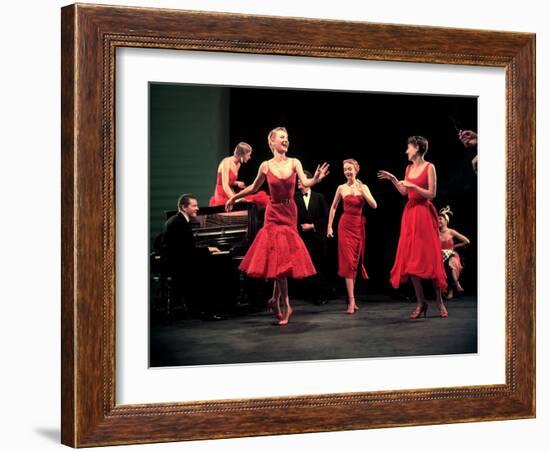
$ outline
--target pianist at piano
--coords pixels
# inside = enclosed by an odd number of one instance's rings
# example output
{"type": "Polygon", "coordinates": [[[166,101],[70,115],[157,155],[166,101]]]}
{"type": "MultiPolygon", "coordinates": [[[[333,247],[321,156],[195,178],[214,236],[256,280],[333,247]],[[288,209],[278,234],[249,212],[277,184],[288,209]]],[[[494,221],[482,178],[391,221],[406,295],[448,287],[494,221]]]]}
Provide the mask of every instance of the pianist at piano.
{"type": "Polygon", "coordinates": [[[213,246],[197,247],[192,229],[191,222],[197,215],[199,208],[197,199],[194,195],[184,194],[178,200],[178,212],[169,218],[164,225],[161,242],[161,254],[162,264],[167,273],[171,278],[172,282],[171,286],[173,298],[185,304],[186,308],[191,315],[213,320],[222,319],[215,312],[217,306],[212,293],[205,293],[204,288],[199,291],[197,282],[201,279],[200,275],[204,270],[205,259],[212,253],[221,252],[218,248],[213,246]]]}

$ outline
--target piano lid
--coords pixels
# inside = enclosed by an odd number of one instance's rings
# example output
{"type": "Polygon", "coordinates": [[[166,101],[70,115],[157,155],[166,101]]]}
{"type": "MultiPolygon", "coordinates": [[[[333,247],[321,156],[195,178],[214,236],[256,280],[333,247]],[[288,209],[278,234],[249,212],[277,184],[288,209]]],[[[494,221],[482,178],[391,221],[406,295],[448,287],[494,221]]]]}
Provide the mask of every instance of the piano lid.
{"type": "Polygon", "coordinates": [[[196,217],[192,219],[191,225],[193,229],[226,229],[243,228],[245,233],[248,225],[249,208],[248,203],[237,203],[231,212],[226,212],[224,206],[205,207],[199,209],[196,217]]]}

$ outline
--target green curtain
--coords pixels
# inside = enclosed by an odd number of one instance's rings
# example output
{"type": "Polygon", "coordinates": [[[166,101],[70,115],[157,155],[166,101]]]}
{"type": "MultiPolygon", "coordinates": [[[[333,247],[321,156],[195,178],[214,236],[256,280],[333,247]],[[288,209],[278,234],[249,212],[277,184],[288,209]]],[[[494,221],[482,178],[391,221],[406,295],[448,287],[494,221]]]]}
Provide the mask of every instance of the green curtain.
{"type": "Polygon", "coordinates": [[[221,159],[229,154],[229,88],[150,83],[149,88],[149,234],[151,247],[154,239],[161,230],[165,220],[165,211],[176,209],[177,199],[183,193],[194,193],[198,198],[200,206],[207,206],[214,189],[217,165],[221,159]]]}

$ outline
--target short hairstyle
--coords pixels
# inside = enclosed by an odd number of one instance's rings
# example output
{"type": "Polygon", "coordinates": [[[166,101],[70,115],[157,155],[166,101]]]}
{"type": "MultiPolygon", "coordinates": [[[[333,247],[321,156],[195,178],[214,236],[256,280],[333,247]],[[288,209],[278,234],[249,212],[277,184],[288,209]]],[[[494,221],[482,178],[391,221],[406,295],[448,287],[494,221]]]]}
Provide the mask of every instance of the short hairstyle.
{"type": "Polygon", "coordinates": [[[275,133],[279,131],[281,131],[287,134],[289,134],[288,133],[285,127],[276,127],[269,132],[268,135],[267,139],[269,148],[273,151],[272,142],[272,138],[275,133]]]}
{"type": "Polygon", "coordinates": [[[191,194],[183,194],[179,197],[177,206],[179,211],[180,206],[181,207],[186,208],[189,206],[191,199],[198,200],[198,199],[195,195],[191,194]]]}
{"type": "Polygon", "coordinates": [[[345,165],[347,163],[351,164],[354,166],[356,173],[359,173],[360,167],[359,163],[354,159],[353,159],[349,158],[351,159],[346,159],[343,161],[343,165],[345,165]]]}
{"type": "Polygon", "coordinates": [[[446,220],[447,224],[450,222],[450,218],[449,215],[453,215],[453,213],[450,208],[451,207],[447,205],[447,206],[439,210],[439,216],[444,218],[446,220]]]}
{"type": "Polygon", "coordinates": [[[419,153],[423,156],[428,150],[428,140],[425,138],[421,136],[410,136],[407,141],[407,144],[412,144],[418,148],[419,153]]]}
{"type": "Polygon", "coordinates": [[[252,148],[248,143],[244,142],[239,142],[235,148],[234,150],[234,154],[237,158],[241,158],[248,154],[252,153],[252,148]]]}

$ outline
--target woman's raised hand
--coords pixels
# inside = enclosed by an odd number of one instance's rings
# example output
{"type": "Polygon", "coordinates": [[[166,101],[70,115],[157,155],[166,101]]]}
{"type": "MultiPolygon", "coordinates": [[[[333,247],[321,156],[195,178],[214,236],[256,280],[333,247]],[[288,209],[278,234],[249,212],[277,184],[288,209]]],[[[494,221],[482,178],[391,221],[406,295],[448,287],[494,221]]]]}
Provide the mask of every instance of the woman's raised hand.
{"type": "Polygon", "coordinates": [[[379,170],[377,174],[377,177],[381,180],[397,181],[397,178],[391,173],[387,171],[383,170],[379,170]]]}
{"type": "Polygon", "coordinates": [[[315,172],[314,177],[315,180],[320,181],[326,177],[329,173],[329,164],[326,162],[321,165],[318,165],[315,172]]]}

